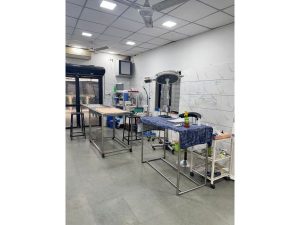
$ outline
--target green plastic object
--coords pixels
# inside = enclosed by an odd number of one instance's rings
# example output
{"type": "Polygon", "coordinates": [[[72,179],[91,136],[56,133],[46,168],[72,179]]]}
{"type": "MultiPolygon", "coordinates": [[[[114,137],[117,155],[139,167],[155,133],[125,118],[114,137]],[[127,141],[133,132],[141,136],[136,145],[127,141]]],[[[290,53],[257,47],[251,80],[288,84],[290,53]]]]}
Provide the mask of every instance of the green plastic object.
{"type": "Polygon", "coordinates": [[[211,157],[212,155],[212,147],[208,147],[208,156],[211,157]]]}
{"type": "Polygon", "coordinates": [[[116,93],[116,86],[114,86],[113,89],[113,93],[116,93]]]}
{"type": "Polygon", "coordinates": [[[189,128],[189,121],[188,112],[185,112],[184,115],[184,126],[185,128],[189,128]]]}
{"type": "Polygon", "coordinates": [[[178,151],[179,153],[180,149],[179,143],[175,143],[174,145],[174,149],[177,153],[178,151]]]}
{"type": "Polygon", "coordinates": [[[144,108],[142,107],[137,107],[132,110],[134,113],[139,113],[144,111],[144,108]]]}

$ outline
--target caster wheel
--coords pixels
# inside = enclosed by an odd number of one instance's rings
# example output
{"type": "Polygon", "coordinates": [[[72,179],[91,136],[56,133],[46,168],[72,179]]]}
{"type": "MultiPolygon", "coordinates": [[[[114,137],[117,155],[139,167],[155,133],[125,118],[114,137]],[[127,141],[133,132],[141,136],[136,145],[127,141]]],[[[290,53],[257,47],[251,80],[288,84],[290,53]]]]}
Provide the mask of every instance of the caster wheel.
{"type": "Polygon", "coordinates": [[[159,144],[163,144],[163,140],[162,142],[160,139],[159,144]]]}
{"type": "Polygon", "coordinates": [[[215,185],[214,184],[210,184],[210,187],[213,189],[215,189],[215,185]]]}
{"type": "Polygon", "coordinates": [[[93,143],[91,142],[93,141],[89,140],[90,143],[93,143]]]}
{"type": "Polygon", "coordinates": [[[128,151],[132,152],[132,149],[131,149],[128,151]]]}
{"type": "Polygon", "coordinates": [[[156,138],[152,138],[152,141],[156,140],[154,139],[156,138]]]}
{"type": "Polygon", "coordinates": [[[116,137],[112,137],[113,141],[115,138],[116,137]]]}
{"type": "Polygon", "coordinates": [[[100,155],[103,157],[101,158],[105,158],[105,155],[104,154],[100,155]]]}
{"type": "Polygon", "coordinates": [[[192,172],[190,172],[190,176],[192,176],[193,178],[194,174],[193,172],[192,172]]]}
{"type": "Polygon", "coordinates": [[[176,151],[173,150],[171,151],[174,156],[174,152],[176,151]]]}
{"type": "Polygon", "coordinates": [[[231,180],[230,177],[224,177],[224,178],[226,181],[230,181],[231,180]]]}
{"type": "Polygon", "coordinates": [[[155,147],[152,147],[153,150],[155,150],[155,147]]]}
{"type": "Polygon", "coordinates": [[[148,142],[150,142],[150,139],[148,137],[148,142]]]}

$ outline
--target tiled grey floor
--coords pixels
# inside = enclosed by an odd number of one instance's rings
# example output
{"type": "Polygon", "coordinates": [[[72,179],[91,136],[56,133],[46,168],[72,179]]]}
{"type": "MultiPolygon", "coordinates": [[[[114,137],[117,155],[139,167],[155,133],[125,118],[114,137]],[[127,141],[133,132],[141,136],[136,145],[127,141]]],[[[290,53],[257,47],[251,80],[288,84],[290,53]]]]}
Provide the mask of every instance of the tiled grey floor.
{"type": "MultiPolygon", "coordinates": [[[[103,159],[94,147],[88,141],[81,137],[75,138],[71,141],[69,137],[69,129],[66,132],[66,225],[73,225],[180,225],[234,225],[234,182],[223,180],[216,184],[216,190],[205,187],[180,196],[176,196],[175,189],[147,164],[142,164],[140,157],[141,151],[139,142],[135,142],[132,153],[126,153],[110,156],[103,159]]],[[[157,162],[153,163],[165,171],[171,177],[175,174],[173,170],[157,162]]],[[[154,151],[148,146],[146,153],[149,157],[162,154],[161,150],[154,151]]],[[[186,179],[182,179],[184,186],[190,186],[190,182],[186,179]]],[[[171,160],[175,160],[175,156],[168,153],[167,157],[171,160]]]]}

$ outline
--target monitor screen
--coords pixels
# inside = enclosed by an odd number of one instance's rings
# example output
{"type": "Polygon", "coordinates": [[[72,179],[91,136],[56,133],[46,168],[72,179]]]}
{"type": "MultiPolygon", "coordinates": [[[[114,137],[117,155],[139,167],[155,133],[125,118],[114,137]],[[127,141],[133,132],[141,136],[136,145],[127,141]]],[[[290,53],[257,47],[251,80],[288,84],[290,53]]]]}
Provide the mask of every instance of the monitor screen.
{"type": "Polygon", "coordinates": [[[119,74],[124,75],[131,75],[131,63],[130,61],[126,61],[120,60],[119,63],[119,74]]]}

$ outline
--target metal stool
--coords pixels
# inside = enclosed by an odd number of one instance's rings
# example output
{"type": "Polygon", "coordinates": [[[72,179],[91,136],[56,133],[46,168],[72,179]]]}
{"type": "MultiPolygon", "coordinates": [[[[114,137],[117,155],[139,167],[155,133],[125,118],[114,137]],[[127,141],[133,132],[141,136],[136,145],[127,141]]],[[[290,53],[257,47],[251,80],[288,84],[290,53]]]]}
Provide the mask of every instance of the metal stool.
{"type": "Polygon", "coordinates": [[[85,126],[84,113],[82,112],[72,112],[71,115],[71,120],[70,133],[70,137],[72,141],[73,137],[84,136],[86,139],[85,126]],[[73,132],[73,116],[75,115],[79,115],[81,118],[81,131],[77,132],[73,132]],[[74,135],[74,134],[78,134],[79,135],[74,135]]]}
{"type": "Polygon", "coordinates": [[[137,135],[138,134],[137,125],[137,121],[140,117],[141,116],[131,115],[125,115],[124,122],[123,132],[123,136],[122,141],[126,140],[128,144],[128,146],[130,141],[134,141],[141,140],[137,135]],[[133,139],[133,134],[131,137],[131,126],[133,126],[133,132],[135,132],[135,139],[133,139]],[[126,126],[127,117],[129,120],[128,126],[126,126]],[[125,129],[127,129],[127,137],[125,137],[125,129]],[[135,123],[133,125],[132,123],[134,119],[135,123]]]}

